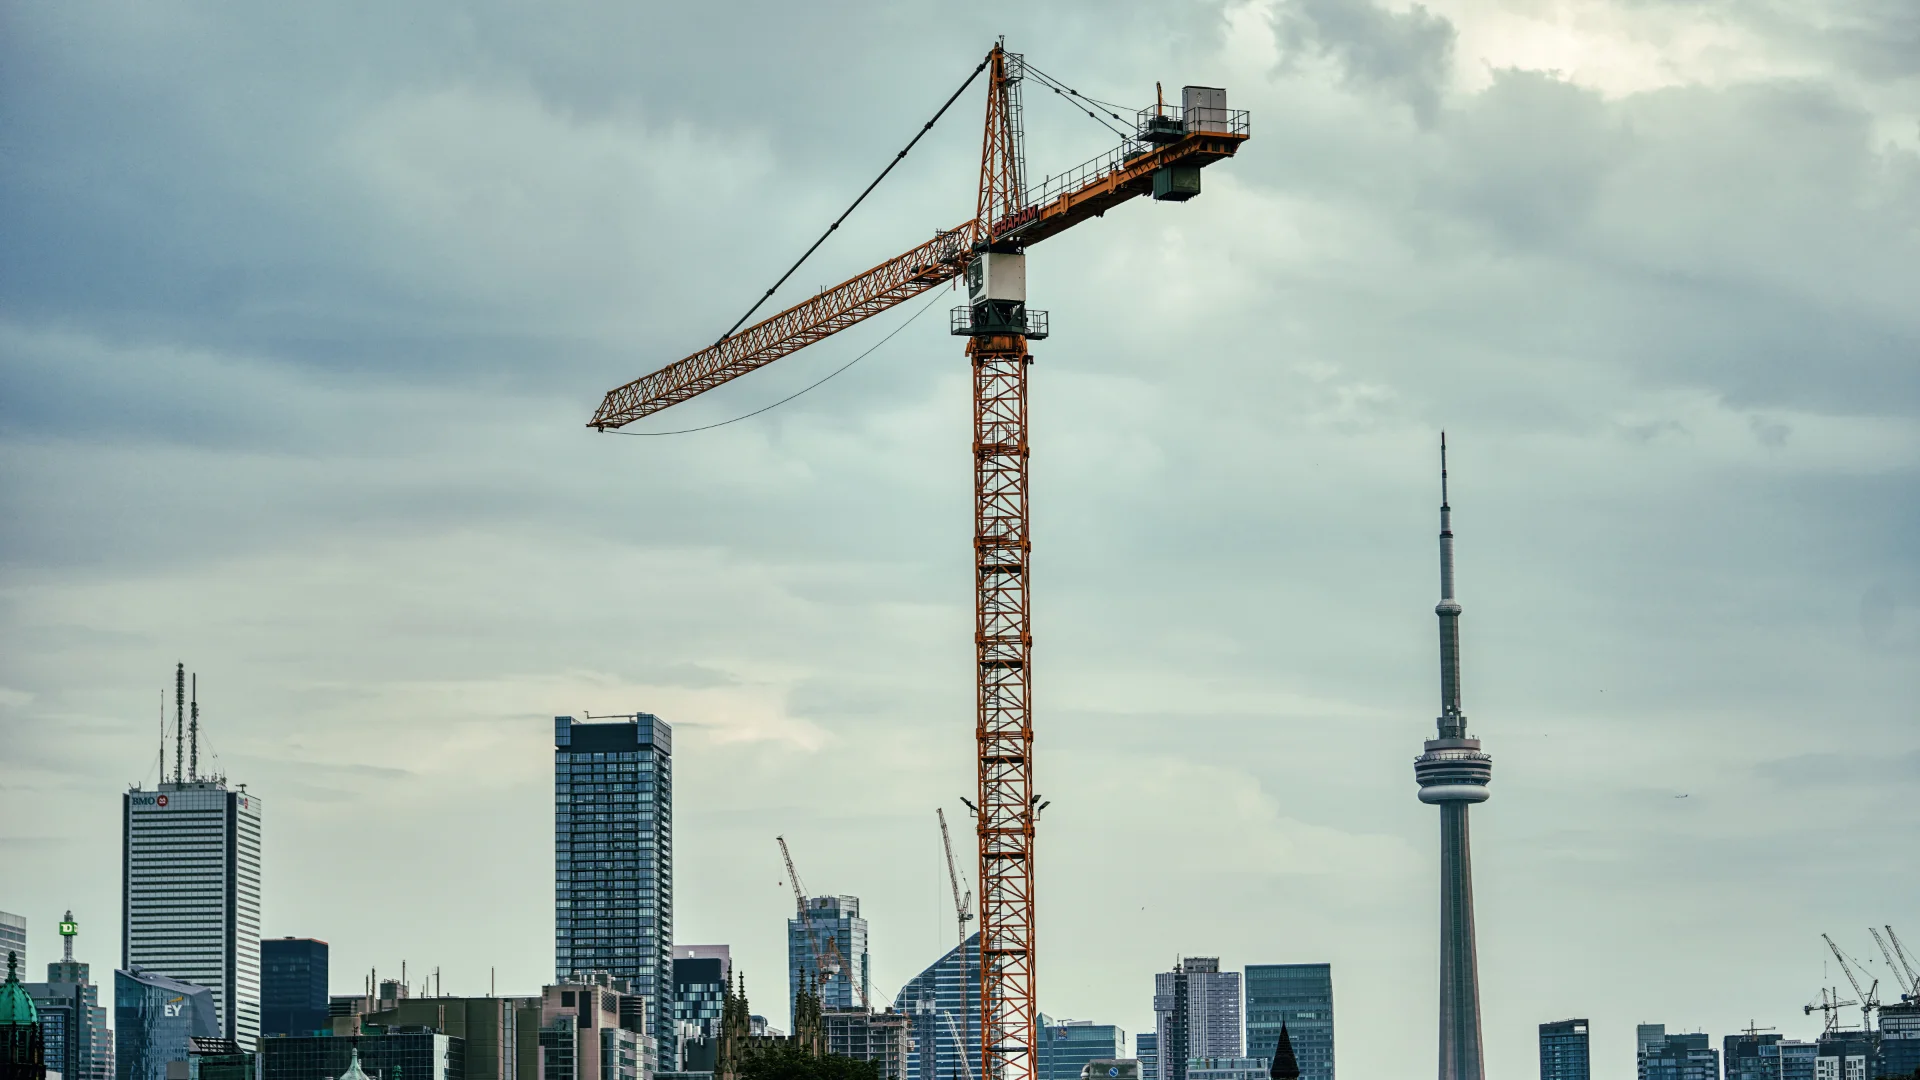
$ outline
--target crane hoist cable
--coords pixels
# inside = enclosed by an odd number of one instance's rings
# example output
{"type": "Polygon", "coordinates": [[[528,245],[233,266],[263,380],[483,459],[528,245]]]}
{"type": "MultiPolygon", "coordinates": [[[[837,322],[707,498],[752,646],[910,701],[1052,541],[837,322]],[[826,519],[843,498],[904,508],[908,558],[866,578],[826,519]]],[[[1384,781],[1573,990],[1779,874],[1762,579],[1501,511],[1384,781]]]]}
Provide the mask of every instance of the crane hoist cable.
{"type": "Polygon", "coordinates": [[[989,53],[962,84],[885,167],[880,173],[774,285],[767,290],[715,343],[718,344],[727,340],[774,294],[850,215],[935,124],[970,85],[988,66],[993,56],[989,53]]]}

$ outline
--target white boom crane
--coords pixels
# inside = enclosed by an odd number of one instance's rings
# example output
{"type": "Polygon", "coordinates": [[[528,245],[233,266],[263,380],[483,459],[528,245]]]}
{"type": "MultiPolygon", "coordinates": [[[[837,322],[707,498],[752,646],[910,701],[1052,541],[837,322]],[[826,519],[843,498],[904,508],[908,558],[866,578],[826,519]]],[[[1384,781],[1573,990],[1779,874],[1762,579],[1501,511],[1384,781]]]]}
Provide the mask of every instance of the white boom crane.
{"type": "Polygon", "coordinates": [[[837,945],[836,935],[829,933],[824,938],[824,949],[814,934],[814,926],[809,914],[805,890],[798,876],[787,843],[782,836],[777,836],[788,878],[796,896],[796,915],[808,935],[809,945],[813,952],[820,983],[823,987],[828,977],[838,977],[852,982],[863,1009],[872,1009],[864,979],[848,977],[846,965],[837,945]]]}
{"type": "Polygon", "coordinates": [[[956,914],[959,947],[964,948],[967,937],[967,924],[975,917],[971,911],[972,895],[969,887],[963,896],[960,876],[957,871],[951,846],[949,830],[944,815],[944,808],[936,808],[956,914]]]}
{"type": "Polygon", "coordinates": [[[1873,980],[1869,988],[1863,992],[1853,969],[1854,965],[1828,934],[1823,933],[1821,936],[1839,963],[1854,992],[1861,1010],[1863,1030],[1871,1030],[1871,1013],[1878,1007],[1877,992],[1878,980],[1873,980]]]}
{"type": "Polygon", "coordinates": [[[1920,976],[1909,961],[1903,946],[1891,925],[1885,925],[1886,940],[1882,940],[1878,931],[1870,931],[1879,945],[1897,981],[1904,978],[1905,986],[1902,995],[1906,1000],[1920,1000],[1920,976]]]}

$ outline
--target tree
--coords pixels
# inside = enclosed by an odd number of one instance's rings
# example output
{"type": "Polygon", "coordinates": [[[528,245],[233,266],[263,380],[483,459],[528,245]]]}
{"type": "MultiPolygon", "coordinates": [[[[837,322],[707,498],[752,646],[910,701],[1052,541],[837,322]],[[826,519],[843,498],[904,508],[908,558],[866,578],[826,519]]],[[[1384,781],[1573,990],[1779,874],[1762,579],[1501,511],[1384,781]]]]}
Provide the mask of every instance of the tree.
{"type": "Polygon", "coordinates": [[[883,1080],[879,1062],[863,1061],[835,1054],[815,1055],[802,1048],[783,1042],[752,1047],[742,1057],[739,1071],[741,1080],[883,1080]]]}

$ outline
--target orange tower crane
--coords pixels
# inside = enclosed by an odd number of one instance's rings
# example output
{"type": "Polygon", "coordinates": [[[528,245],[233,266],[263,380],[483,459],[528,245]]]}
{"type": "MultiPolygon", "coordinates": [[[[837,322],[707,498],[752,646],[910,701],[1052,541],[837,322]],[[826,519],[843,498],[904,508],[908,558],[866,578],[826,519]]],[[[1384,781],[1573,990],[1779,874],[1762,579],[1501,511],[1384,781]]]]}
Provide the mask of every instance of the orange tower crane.
{"type": "Polygon", "coordinates": [[[1186,86],[1180,106],[1159,103],[1136,113],[1133,133],[1107,154],[1034,185],[1026,181],[1020,86],[1030,75],[1062,96],[1084,98],[997,44],[975,72],[990,73],[975,216],[892,259],[639,379],[609,391],[587,426],[614,430],[708,391],[964,274],[970,303],[953,311],[951,332],[964,338],[973,373],[977,711],[977,760],[982,1080],[1031,1080],[1035,1073],[1035,947],[1033,731],[1030,707],[1029,533],[1028,342],[1047,337],[1047,314],[1026,307],[1024,250],[1137,196],[1181,202],[1200,193],[1200,168],[1232,156],[1249,136],[1247,113],[1227,110],[1224,89],[1186,86]]]}

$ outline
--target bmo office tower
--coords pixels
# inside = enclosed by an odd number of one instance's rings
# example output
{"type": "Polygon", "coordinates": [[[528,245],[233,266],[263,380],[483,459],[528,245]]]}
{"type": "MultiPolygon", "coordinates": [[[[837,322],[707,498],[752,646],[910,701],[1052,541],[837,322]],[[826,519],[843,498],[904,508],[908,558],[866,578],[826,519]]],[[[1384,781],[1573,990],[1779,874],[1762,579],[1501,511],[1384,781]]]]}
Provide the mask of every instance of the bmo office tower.
{"type": "Polygon", "coordinates": [[[555,717],[555,970],[558,983],[579,972],[602,971],[631,981],[632,993],[645,996],[649,1032],[656,1041],[659,1071],[674,1071],[677,1059],[674,1001],[672,910],[672,789],[670,725],[651,714],[639,713],[616,719],[581,723],[568,716],[555,717]]]}
{"type": "Polygon", "coordinates": [[[132,789],[123,794],[123,969],[191,983],[211,990],[219,1037],[234,1040],[251,1051],[260,1029],[261,799],[242,790],[229,790],[224,779],[198,778],[160,782],[155,790],[132,789]]]}

